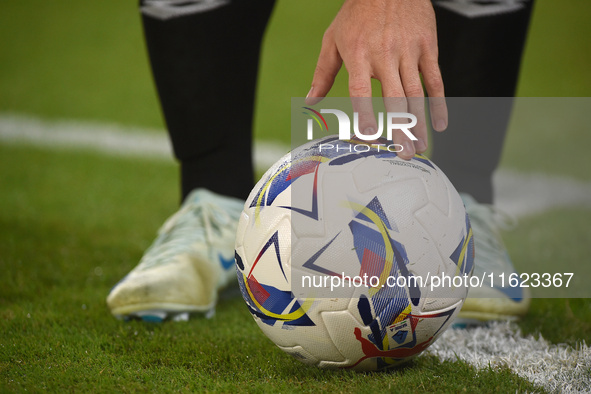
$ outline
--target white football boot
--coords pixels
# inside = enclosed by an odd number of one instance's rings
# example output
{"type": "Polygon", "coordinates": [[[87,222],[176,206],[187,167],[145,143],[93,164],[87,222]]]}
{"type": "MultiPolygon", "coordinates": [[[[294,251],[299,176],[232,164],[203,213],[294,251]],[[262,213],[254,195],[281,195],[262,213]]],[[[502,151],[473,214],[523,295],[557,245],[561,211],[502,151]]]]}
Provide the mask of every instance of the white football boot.
{"type": "Polygon", "coordinates": [[[234,252],[235,237],[238,220],[245,202],[236,198],[219,195],[205,189],[196,189],[188,196],[178,212],[167,220],[159,231],[157,238],[147,250],[138,265],[113,288],[107,298],[107,303],[113,315],[119,318],[139,318],[145,321],[187,320],[190,312],[204,312],[208,318],[213,316],[219,290],[236,279],[234,252]]]}
{"type": "Polygon", "coordinates": [[[471,195],[461,194],[470,220],[474,236],[475,246],[475,255],[473,276],[484,277],[484,283],[479,287],[471,287],[464,304],[455,323],[456,326],[479,324],[492,320],[515,320],[527,313],[530,302],[530,297],[528,289],[520,286],[521,282],[516,286],[509,286],[509,279],[511,274],[517,275],[501,237],[500,230],[507,227],[507,219],[490,205],[477,203],[471,195]],[[504,287],[501,285],[504,277],[504,287]],[[491,274],[493,280],[491,285],[491,274]]]}

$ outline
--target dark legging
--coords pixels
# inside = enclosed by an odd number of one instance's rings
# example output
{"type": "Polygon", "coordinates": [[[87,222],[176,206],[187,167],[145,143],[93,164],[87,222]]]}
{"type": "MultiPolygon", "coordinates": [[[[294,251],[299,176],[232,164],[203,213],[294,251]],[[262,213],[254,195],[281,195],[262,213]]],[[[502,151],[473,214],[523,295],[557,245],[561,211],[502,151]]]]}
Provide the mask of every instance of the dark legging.
{"type": "MultiPolygon", "coordinates": [[[[141,4],[145,34],[153,74],[175,155],[181,165],[181,182],[183,199],[193,188],[204,187],[221,194],[246,199],[253,185],[252,144],[253,111],[261,41],[275,1],[271,0],[214,0],[199,2],[187,2],[177,5],[143,0],[141,4]]],[[[509,2],[474,2],[451,0],[434,0],[437,18],[441,69],[448,97],[510,97],[514,95],[531,9],[531,1],[509,2]]],[[[483,110],[480,100],[473,100],[475,107],[467,100],[455,101],[449,101],[450,118],[448,132],[433,135],[433,158],[461,192],[469,193],[481,202],[492,203],[492,174],[498,165],[511,108],[509,99],[483,110]],[[461,122],[464,111],[475,112],[482,111],[483,123],[476,126],[471,122],[461,122]]]]}
{"type": "Polygon", "coordinates": [[[433,133],[433,148],[432,159],[447,175],[458,190],[470,194],[480,203],[493,203],[492,175],[499,163],[511,111],[511,98],[515,93],[522,55],[533,2],[510,2],[504,1],[488,2],[434,1],[438,27],[439,61],[448,101],[449,127],[445,133],[433,133]],[[464,14],[447,7],[456,3],[464,3],[466,10],[464,14]],[[482,97],[488,99],[454,99],[458,97],[482,97]],[[487,7],[491,7],[494,12],[486,15],[487,7]],[[492,99],[498,97],[505,99],[492,99]]]}
{"type": "Polygon", "coordinates": [[[150,0],[146,0],[141,3],[145,35],[154,78],[174,152],[181,165],[181,184],[183,200],[194,188],[203,187],[220,194],[245,199],[253,186],[254,179],[251,149],[255,93],[262,37],[273,6],[274,1],[264,0],[220,1],[221,6],[194,12],[195,2],[177,6],[151,6],[150,0]],[[180,16],[168,16],[177,11],[190,13],[180,16]]]}

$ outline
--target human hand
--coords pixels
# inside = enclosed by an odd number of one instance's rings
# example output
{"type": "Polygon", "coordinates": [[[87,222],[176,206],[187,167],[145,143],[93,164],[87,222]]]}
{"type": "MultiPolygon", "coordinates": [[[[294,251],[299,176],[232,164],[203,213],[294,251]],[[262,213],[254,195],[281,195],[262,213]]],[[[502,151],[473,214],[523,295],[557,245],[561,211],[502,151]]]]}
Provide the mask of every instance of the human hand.
{"type": "Polygon", "coordinates": [[[421,74],[428,95],[432,125],[435,130],[442,131],[447,127],[447,109],[444,97],[444,87],[438,64],[437,34],[434,11],[430,0],[346,0],[324,35],[321,50],[312,82],[312,87],[306,99],[307,104],[314,105],[327,95],[343,62],[349,74],[349,91],[353,104],[353,110],[359,113],[359,128],[362,134],[376,134],[377,126],[371,101],[372,94],[371,78],[378,79],[381,83],[384,102],[387,112],[411,112],[417,116],[418,121],[412,132],[418,140],[413,142],[401,132],[393,133],[393,143],[402,145],[405,149],[397,155],[405,159],[413,158],[415,152],[422,153],[427,149],[427,129],[424,114],[424,96],[421,74]]]}

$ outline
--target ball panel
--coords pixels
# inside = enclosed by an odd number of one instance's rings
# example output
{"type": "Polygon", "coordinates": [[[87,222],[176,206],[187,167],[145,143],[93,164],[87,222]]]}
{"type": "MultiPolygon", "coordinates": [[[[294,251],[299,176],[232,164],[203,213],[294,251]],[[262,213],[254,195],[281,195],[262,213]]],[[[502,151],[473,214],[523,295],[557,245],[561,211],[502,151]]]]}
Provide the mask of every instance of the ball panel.
{"type": "Polygon", "coordinates": [[[392,367],[417,356],[447,328],[459,310],[466,295],[466,289],[454,288],[451,292],[429,287],[431,282],[409,284],[411,279],[441,273],[453,276],[472,273],[470,229],[461,199],[445,175],[425,157],[418,155],[409,161],[400,160],[394,153],[381,151],[358,153],[347,149],[357,143],[339,140],[332,136],[302,146],[280,160],[262,177],[249,196],[239,223],[236,245],[238,276],[242,294],[255,320],[264,333],[283,350],[306,363],[326,368],[352,368],[358,370],[374,370],[392,367]],[[340,151],[320,151],[319,144],[327,142],[340,146],[340,151]],[[410,281],[402,285],[391,284],[388,279],[404,279],[410,281]],[[306,289],[303,285],[305,275],[313,276],[306,289]],[[376,278],[375,282],[363,283],[362,277],[376,278]],[[338,290],[332,288],[338,279],[338,290]]]}

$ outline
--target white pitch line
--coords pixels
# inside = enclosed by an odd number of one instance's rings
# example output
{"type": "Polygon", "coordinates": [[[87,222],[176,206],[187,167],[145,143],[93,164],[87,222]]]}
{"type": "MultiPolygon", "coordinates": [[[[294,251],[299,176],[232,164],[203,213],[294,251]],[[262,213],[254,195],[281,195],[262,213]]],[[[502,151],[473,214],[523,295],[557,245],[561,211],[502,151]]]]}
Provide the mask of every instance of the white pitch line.
{"type": "Polygon", "coordinates": [[[427,354],[435,355],[441,360],[462,360],[480,369],[504,367],[510,368],[514,373],[551,392],[569,393],[574,392],[591,392],[591,348],[583,342],[575,348],[563,344],[555,345],[549,343],[541,337],[537,339],[531,336],[524,337],[519,329],[514,323],[504,322],[495,322],[486,327],[480,327],[465,329],[449,329],[432,345],[426,350],[427,354]]]}
{"type": "Polygon", "coordinates": [[[521,173],[509,170],[499,170],[495,175],[493,179],[495,191],[495,204],[501,210],[517,218],[538,214],[556,208],[573,206],[591,208],[591,182],[585,182],[566,177],[536,173],[521,173]]]}
{"type": "MultiPolygon", "coordinates": [[[[0,113],[0,141],[6,143],[31,145],[40,147],[73,149],[78,150],[83,149],[113,155],[151,158],[172,161],[173,157],[171,144],[164,130],[152,129],[143,129],[112,124],[66,120],[50,121],[28,116],[0,113]]],[[[277,160],[290,150],[290,148],[278,143],[256,141],[254,149],[254,155],[257,168],[262,169],[268,168],[277,160]]]]}
{"type": "Polygon", "coordinates": [[[172,160],[171,146],[163,131],[121,127],[117,125],[75,121],[71,120],[50,121],[33,117],[10,114],[0,113],[0,141],[5,143],[22,144],[51,148],[62,148],[78,150],[89,150],[113,155],[136,156],[172,160]]]}
{"type": "MultiPolygon", "coordinates": [[[[0,113],[0,141],[4,143],[24,144],[52,148],[84,149],[114,155],[152,158],[173,161],[171,144],[163,130],[150,130],[107,124],[67,120],[53,121],[43,120],[38,118],[7,113],[0,113]]],[[[591,183],[563,177],[532,173],[527,174],[501,169],[494,178],[495,190],[495,199],[497,207],[517,218],[539,213],[554,208],[573,206],[591,207],[591,183]]],[[[279,143],[256,141],[254,149],[255,164],[258,170],[264,171],[288,151],[289,147],[279,143]]]]}

